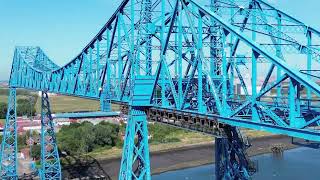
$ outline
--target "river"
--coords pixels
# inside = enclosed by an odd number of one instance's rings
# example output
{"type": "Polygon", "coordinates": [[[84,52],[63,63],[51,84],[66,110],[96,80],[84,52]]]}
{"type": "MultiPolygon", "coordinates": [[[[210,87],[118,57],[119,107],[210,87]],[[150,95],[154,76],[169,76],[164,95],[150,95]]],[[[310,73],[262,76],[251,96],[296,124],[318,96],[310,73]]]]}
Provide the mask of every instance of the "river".
{"type": "MultiPolygon", "coordinates": [[[[254,161],[258,162],[258,171],[253,177],[253,179],[264,180],[281,180],[285,179],[296,180],[319,180],[320,166],[320,149],[314,149],[303,147],[285,151],[281,157],[271,154],[267,154],[255,156],[251,158],[254,161]]],[[[197,167],[179,170],[175,171],[171,171],[152,176],[152,180],[213,180],[215,179],[214,172],[215,168],[213,164],[209,164],[211,165],[206,165],[197,167]]]]}

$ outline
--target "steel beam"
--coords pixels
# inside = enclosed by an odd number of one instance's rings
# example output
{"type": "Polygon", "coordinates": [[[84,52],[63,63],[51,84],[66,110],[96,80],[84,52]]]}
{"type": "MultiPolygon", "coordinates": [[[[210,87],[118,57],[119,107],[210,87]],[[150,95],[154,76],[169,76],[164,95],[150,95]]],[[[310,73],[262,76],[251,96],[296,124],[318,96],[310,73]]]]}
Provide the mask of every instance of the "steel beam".
{"type": "Polygon", "coordinates": [[[49,100],[48,93],[44,91],[42,91],[41,102],[42,102],[41,107],[41,165],[40,178],[44,180],[48,179],[53,180],[58,180],[62,179],[62,175],[60,162],[58,149],[54,128],[54,124],[53,119],[51,113],[49,100]]]}
{"type": "Polygon", "coordinates": [[[3,179],[12,180],[17,180],[18,178],[18,161],[17,156],[18,152],[17,145],[17,125],[16,120],[17,116],[16,111],[16,88],[11,88],[9,89],[10,93],[8,99],[8,106],[5,124],[3,134],[1,147],[0,164],[1,162],[0,170],[1,176],[3,179]]]}

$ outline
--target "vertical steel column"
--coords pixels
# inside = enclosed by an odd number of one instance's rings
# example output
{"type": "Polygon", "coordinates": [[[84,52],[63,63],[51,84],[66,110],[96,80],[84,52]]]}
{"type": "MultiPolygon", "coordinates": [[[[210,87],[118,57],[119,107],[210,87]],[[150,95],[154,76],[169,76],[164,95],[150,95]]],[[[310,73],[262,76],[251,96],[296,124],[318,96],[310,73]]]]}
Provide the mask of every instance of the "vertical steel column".
{"type": "MultiPolygon", "coordinates": [[[[136,93],[138,94],[142,92],[139,91],[144,91],[144,83],[145,77],[152,75],[148,73],[138,80],[137,81],[140,69],[135,68],[131,68],[130,76],[130,99],[129,105],[131,105],[129,109],[129,117],[127,122],[126,131],[123,148],[121,164],[119,175],[119,180],[123,180],[142,179],[147,180],[151,179],[149,152],[148,137],[147,118],[146,114],[144,110],[145,107],[140,106],[136,105],[142,100],[133,95],[136,93]],[[137,140],[134,139],[137,137],[137,140]]],[[[134,32],[131,35],[130,51],[132,59],[132,63],[137,66],[140,61],[134,52],[134,32]]],[[[131,29],[134,31],[134,8],[135,2],[132,0],[131,3],[131,29]]],[[[145,0],[141,3],[151,3],[151,0],[145,0]]],[[[151,62],[146,61],[146,66],[148,66],[147,64],[151,62]]],[[[139,50],[136,52],[140,54],[139,50]]]]}
{"type": "MultiPolygon", "coordinates": [[[[136,69],[136,65],[135,42],[135,4],[134,0],[131,0],[130,9],[130,19],[131,19],[130,23],[130,27],[131,31],[130,30],[131,35],[130,44],[130,58],[132,66],[130,73],[130,99],[128,100],[132,100],[133,92],[133,84],[134,72],[136,69]]],[[[140,53],[139,50],[138,53],[140,53]]]]}
{"type": "MultiPolygon", "coordinates": [[[[169,103],[168,102],[166,96],[166,75],[165,70],[166,69],[162,68],[160,70],[160,75],[159,79],[161,79],[161,106],[163,107],[167,107],[169,103]]],[[[164,65],[163,61],[159,62],[161,63],[161,67],[165,66],[164,65]]]]}
{"type": "MultiPolygon", "coordinates": [[[[311,46],[312,44],[312,32],[308,30],[307,33],[307,47],[309,48],[307,54],[307,73],[309,74],[311,74],[312,58],[311,46]]],[[[312,98],[311,95],[311,91],[308,87],[307,90],[307,95],[308,103],[310,106],[311,98],[312,98]]],[[[308,75],[308,78],[312,78],[310,77],[312,76],[308,75]]]]}
{"type": "MultiPolygon", "coordinates": [[[[174,65],[174,77],[177,78],[178,74],[178,55],[180,54],[176,53],[173,55],[175,55],[174,60],[175,58],[174,65]]],[[[179,42],[178,37],[178,32],[177,32],[173,35],[175,35],[174,39],[174,43],[175,47],[178,47],[178,40],[179,42]]],[[[177,22],[176,18],[175,20],[175,24],[177,22]]]]}
{"type": "Polygon", "coordinates": [[[96,65],[96,69],[95,80],[97,84],[95,88],[96,90],[96,95],[99,95],[100,92],[99,91],[101,82],[101,78],[99,77],[100,73],[100,42],[98,39],[96,42],[96,52],[97,50],[96,55],[97,55],[96,58],[97,58],[96,62],[97,60],[96,65]]]}
{"type": "MultiPolygon", "coordinates": [[[[234,98],[234,68],[236,61],[235,57],[230,60],[232,61],[229,69],[230,73],[230,81],[229,79],[230,89],[229,87],[230,98],[234,98]]],[[[232,34],[230,34],[230,41],[231,43],[230,48],[231,46],[230,51],[230,55],[232,58],[233,48],[233,44],[232,44],[234,41],[234,35],[232,34]]],[[[234,8],[230,8],[230,15],[233,16],[234,12],[234,8]]],[[[233,26],[234,22],[234,18],[231,19],[231,23],[233,26]]]]}
{"type": "Polygon", "coordinates": [[[197,47],[198,55],[197,59],[198,63],[198,111],[200,112],[204,112],[205,108],[203,106],[203,88],[202,75],[203,77],[202,68],[202,58],[201,60],[200,56],[202,49],[202,18],[203,14],[200,12],[199,11],[198,24],[198,38],[197,47]]]}
{"type": "Polygon", "coordinates": [[[54,129],[54,123],[51,114],[49,99],[47,92],[43,91],[42,90],[42,94],[41,101],[42,102],[41,109],[41,170],[40,175],[42,180],[43,179],[58,180],[62,178],[60,162],[57,143],[55,134],[54,129]]]}
{"type": "Polygon", "coordinates": [[[216,180],[226,180],[237,179],[246,180],[250,178],[251,173],[255,172],[255,169],[250,169],[249,164],[249,160],[245,152],[246,148],[247,148],[243,141],[239,132],[236,127],[227,126],[223,127],[226,137],[220,138],[215,138],[215,170],[216,180]]]}
{"type": "Polygon", "coordinates": [[[111,61],[109,61],[112,66],[111,71],[110,69],[111,73],[111,77],[113,85],[113,87],[112,87],[115,92],[115,96],[118,97],[118,92],[116,88],[117,83],[116,79],[117,75],[116,77],[117,73],[117,64],[113,62],[111,64],[111,61]]]}
{"type": "MultiPolygon", "coordinates": [[[[110,90],[111,80],[111,64],[109,56],[106,56],[106,70],[107,72],[106,73],[107,75],[106,80],[107,78],[106,83],[106,90],[110,95],[111,91],[110,93],[111,88],[110,90]]],[[[110,29],[108,29],[107,32],[107,52],[109,52],[111,47],[110,38],[110,29]]]]}
{"type": "Polygon", "coordinates": [[[289,82],[289,114],[290,126],[292,127],[296,127],[296,118],[297,114],[296,113],[295,96],[296,94],[293,79],[290,79],[289,82]]]}
{"type": "Polygon", "coordinates": [[[152,16],[151,9],[152,11],[152,0],[143,0],[142,3],[144,3],[144,6],[143,23],[145,27],[145,32],[144,37],[146,42],[145,45],[146,66],[146,75],[150,76],[152,73],[152,36],[151,32],[152,32],[151,28],[152,16]]]}
{"type": "MultiPolygon", "coordinates": [[[[110,88],[111,82],[110,73],[111,67],[110,69],[111,64],[110,61],[109,56],[106,56],[106,61],[105,66],[106,64],[105,71],[107,71],[103,74],[106,74],[106,83],[101,85],[103,86],[101,89],[100,106],[101,111],[107,112],[111,111],[111,107],[110,94],[111,96],[110,88]]],[[[107,52],[109,52],[110,46],[111,48],[110,37],[110,29],[108,29],[106,34],[107,42],[107,52]]]]}
{"type": "MultiPolygon", "coordinates": [[[[216,75],[219,75],[219,71],[217,69],[219,65],[218,64],[219,59],[218,61],[217,40],[217,25],[214,20],[214,18],[211,18],[211,24],[212,24],[210,28],[210,58],[211,56],[210,63],[210,74],[213,79],[216,75]]],[[[211,0],[210,3],[210,8],[213,12],[218,13],[217,0],[211,0]]]]}
{"type": "Polygon", "coordinates": [[[221,116],[227,116],[229,114],[229,110],[227,102],[227,97],[228,99],[227,92],[228,94],[227,88],[227,84],[229,77],[228,79],[227,67],[227,63],[226,54],[225,50],[224,50],[227,43],[226,40],[226,36],[224,32],[222,35],[222,47],[223,47],[221,51],[222,53],[222,69],[221,67],[222,75],[222,107],[224,114],[221,116]]]}
{"type": "Polygon", "coordinates": [[[136,107],[130,107],[129,118],[127,124],[122,156],[121,165],[119,176],[119,180],[143,179],[147,180],[151,179],[150,166],[149,154],[148,135],[147,120],[145,112],[143,110],[136,107]],[[137,137],[137,141],[135,143],[135,137],[137,137]]]}
{"type": "Polygon", "coordinates": [[[118,16],[117,30],[118,34],[117,41],[118,39],[118,44],[117,48],[118,54],[118,70],[117,74],[118,74],[117,78],[118,80],[116,84],[117,88],[117,96],[120,101],[121,95],[121,85],[122,73],[123,65],[122,54],[122,50],[121,33],[121,25],[120,21],[121,17],[119,16],[122,16],[122,13],[119,13],[118,16]]]}
{"type": "MultiPolygon", "coordinates": [[[[89,59],[90,57],[89,62],[89,74],[88,72],[89,76],[88,74],[89,80],[89,88],[90,86],[89,90],[89,94],[90,96],[94,95],[92,94],[94,86],[93,85],[94,83],[92,79],[93,77],[93,51],[91,46],[89,49],[89,59]]],[[[86,86],[85,88],[87,88],[86,86]]]]}
{"type": "Polygon", "coordinates": [[[257,62],[258,54],[254,52],[252,54],[252,98],[252,104],[251,108],[252,112],[252,121],[254,122],[258,122],[259,120],[258,113],[256,108],[256,104],[257,88],[257,62]]]}
{"type": "MultiPolygon", "coordinates": [[[[257,122],[258,120],[258,115],[255,103],[255,98],[257,95],[257,62],[258,54],[253,51],[255,50],[252,50],[252,63],[251,72],[252,70],[251,78],[252,84],[251,82],[252,93],[252,97],[251,97],[253,102],[251,106],[252,112],[252,121],[257,122]]],[[[251,13],[253,14],[252,19],[252,40],[255,41],[256,41],[256,14],[255,4],[254,6],[251,13]]]]}
{"type": "MultiPolygon", "coordinates": [[[[277,26],[279,31],[280,32],[276,35],[279,36],[277,42],[280,45],[276,45],[276,55],[277,57],[281,57],[281,31],[282,21],[281,14],[278,14],[277,21],[277,26]]],[[[280,102],[280,99],[282,95],[281,90],[281,83],[278,87],[277,85],[277,102],[280,102]]],[[[279,81],[281,77],[281,75],[282,73],[280,68],[277,68],[277,81],[279,81]]]]}
{"type": "MultiPolygon", "coordinates": [[[[182,61],[182,40],[183,36],[182,36],[183,31],[182,26],[182,10],[181,5],[178,5],[178,21],[177,19],[178,25],[178,96],[179,102],[178,109],[181,109],[181,106],[183,102],[183,97],[182,80],[183,76],[182,61]]],[[[165,0],[163,0],[161,1],[165,2],[165,0]]]]}
{"type": "MultiPolygon", "coordinates": [[[[162,107],[166,107],[168,104],[167,99],[166,101],[165,90],[165,75],[164,68],[161,68],[160,70],[159,78],[161,83],[161,103],[162,107]]],[[[164,36],[165,30],[165,21],[162,21],[161,23],[160,40],[161,52],[163,52],[165,47],[165,41],[166,41],[164,36]]],[[[165,2],[166,1],[162,0],[161,9],[161,19],[165,20],[165,2]]],[[[163,61],[165,61],[165,56],[167,56],[163,53],[161,53],[160,62],[160,67],[164,66],[163,65],[163,61]]]]}
{"type": "Polygon", "coordinates": [[[16,88],[10,88],[10,92],[8,100],[8,106],[5,125],[3,133],[3,137],[1,146],[0,165],[0,172],[1,178],[5,179],[12,180],[18,179],[17,172],[17,152],[18,154],[17,147],[17,134],[16,113],[16,88]]]}
{"type": "Polygon", "coordinates": [[[89,64],[87,55],[84,51],[82,54],[83,58],[83,71],[85,79],[85,81],[79,81],[80,84],[79,84],[81,88],[81,95],[86,95],[87,91],[86,85],[89,72],[90,71],[88,65],[89,64]]]}
{"type": "Polygon", "coordinates": [[[299,83],[294,80],[295,79],[290,79],[289,84],[289,115],[290,127],[294,128],[298,128],[303,126],[306,123],[304,118],[303,118],[301,114],[300,101],[300,87],[299,83]]]}

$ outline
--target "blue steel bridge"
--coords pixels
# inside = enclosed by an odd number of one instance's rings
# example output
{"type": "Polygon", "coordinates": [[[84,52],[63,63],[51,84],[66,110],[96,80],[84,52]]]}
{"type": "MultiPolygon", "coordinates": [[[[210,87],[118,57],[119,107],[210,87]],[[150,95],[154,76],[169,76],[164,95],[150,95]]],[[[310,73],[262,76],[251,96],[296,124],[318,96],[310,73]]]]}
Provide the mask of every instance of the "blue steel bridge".
{"type": "Polygon", "coordinates": [[[119,179],[151,179],[149,153],[147,121],[151,120],[211,134],[215,137],[216,179],[249,179],[255,170],[246,154],[248,144],[241,134],[238,128],[247,128],[316,141],[320,141],[319,125],[320,121],[319,87],[320,32],[279,9],[261,0],[124,0],[103,27],[87,46],[67,64],[61,67],[55,64],[40,47],[16,47],[13,59],[10,81],[10,90],[8,110],[1,148],[1,179],[17,179],[16,88],[30,89],[36,91],[42,91],[41,168],[38,175],[42,179],[62,179],[61,168],[47,92],[100,100],[101,104],[101,111],[110,111],[110,103],[118,103],[127,108],[128,120],[119,175],[119,179]]]}

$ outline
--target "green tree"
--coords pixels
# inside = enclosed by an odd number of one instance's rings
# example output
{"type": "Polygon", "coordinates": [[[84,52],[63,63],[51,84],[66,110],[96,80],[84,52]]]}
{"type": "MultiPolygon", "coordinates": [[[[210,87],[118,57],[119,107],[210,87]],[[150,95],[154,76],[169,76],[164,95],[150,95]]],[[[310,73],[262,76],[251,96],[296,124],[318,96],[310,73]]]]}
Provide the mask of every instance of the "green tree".
{"type": "Polygon", "coordinates": [[[66,128],[62,128],[57,135],[57,137],[58,145],[61,151],[64,151],[68,153],[69,154],[77,154],[78,151],[82,151],[79,148],[80,142],[80,138],[82,137],[75,137],[75,135],[76,129],[66,128]]]}
{"type": "Polygon", "coordinates": [[[93,150],[95,146],[94,141],[95,141],[94,126],[93,124],[88,122],[84,122],[81,127],[77,128],[78,131],[76,131],[76,137],[81,137],[80,140],[80,148],[84,153],[89,152],[91,152],[93,150]]]}
{"type": "Polygon", "coordinates": [[[38,145],[35,145],[31,146],[31,157],[36,160],[40,159],[41,155],[41,146],[37,144],[38,145]]]}
{"type": "Polygon", "coordinates": [[[0,119],[5,119],[6,118],[7,108],[7,104],[8,103],[0,102],[0,119]]]}
{"type": "Polygon", "coordinates": [[[35,115],[36,109],[35,110],[35,105],[34,103],[36,102],[30,102],[30,99],[18,99],[17,102],[17,115],[19,116],[23,116],[25,115],[29,116],[32,115],[30,114],[35,115]]]}
{"type": "Polygon", "coordinates": [[[84,123],[73,125],[68,127],[66,126],[62,127],[58,134],[57,135],[58,144],[61,151],[64,151],[68,153],[68,154],[77,155],[92,151],[93,150],[95,146],[94,142],[95,138],[94,131],[94,126],[92,123],[88,122],[84,122],[84,123]]]}
{"type": "Polygon", "coordinates": [[[102,122],[102,123],[97,124],[95,127],[95,132],[94,130],[95,136],[95,144],[102,147],[106,146],[110,146],[111,147],[116,145],[116,141],[118,140],[119,127],[120,126],[109,123],[102,122]]]}
{"type": "Polygon", "coordinates": [[[57,135],[58,144],[61,151],[67,152],[68,154],[77,155],[93,151],[95,149],[101,147],[110,147],[114,146],[118,143],[119,125],[112,124],[110,123],[102,122],[94,126],[91,122],[84,122],[80,124],[78,123],[74,123],[69,126],[63,126],[57,135]]]}
{"type": "Polygon", "coordinates": [[[20,149],[25,148],[27,144],[26,145],[27,141],[27,135],[25,134],[21,134],[23,135],[18,135],[17,140],[19,150],[20,149]]]}

